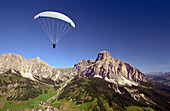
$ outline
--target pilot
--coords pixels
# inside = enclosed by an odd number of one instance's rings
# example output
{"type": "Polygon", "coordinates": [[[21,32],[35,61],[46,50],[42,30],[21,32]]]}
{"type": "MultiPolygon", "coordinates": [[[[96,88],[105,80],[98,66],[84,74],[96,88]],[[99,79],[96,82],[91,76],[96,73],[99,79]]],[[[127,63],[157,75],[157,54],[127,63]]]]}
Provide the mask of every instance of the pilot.
{"type": "Polygon", "coordinates": [[[56,43],[53,43],[53,48],[57,47],[56,46],[56,43]]]}

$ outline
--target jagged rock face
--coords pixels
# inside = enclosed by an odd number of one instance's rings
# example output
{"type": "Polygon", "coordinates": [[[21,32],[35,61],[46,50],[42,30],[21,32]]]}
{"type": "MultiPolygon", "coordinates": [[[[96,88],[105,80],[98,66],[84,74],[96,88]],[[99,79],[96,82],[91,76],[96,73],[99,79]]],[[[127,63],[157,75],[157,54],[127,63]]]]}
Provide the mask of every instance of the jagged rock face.
{"type": "Polygon", "coordinates": [[[9,53],[0,55],[0,73],[3,73],[8,71],[11,70],[11,72],[21,74],[23,78],[24,77],[29,78],[33,80],[39,80],[48,83],[54,84],[57,82],[63,81],[68,79],[76,75],[84,77],[97,77],[102,78],[112,83],[126,85],[124,84],[133,85],[138,85],[136,84],[143,81],[147,81],[147,80],[144,74],[143,74],[137,69],[133,67],[127,62],[122,62],[118,59],[119,60],[116,60],[112,57],[111,56],[109,52],[104,51],[99,53],[97,58],[96,61],[92,60],[93,59],[87,60],[83,60],[74,65],[74,67],[68,68],[63,68],[57,69],[49,65],[38,57],[37,57],[33,59],[29,59],[28,61],[22,57],[16,54],[9,53]]]}
{"type": "Polygon", "coordinates": [[[39,80],[45,82],[50,82],[53,84],[55,84],[55,82],[67,80],[70,76],[74,76],[70,74],[72,72],[72,68],[66,68],[58,69],[53,67],[49,65],[45,62],[43,61],[38,57],[37,57],[33,59],[29,59],[28,61],[22,57],[16,54],[10,53],[7,54],[4,54],[0,55],[0,73],[3,73],[8,71],[11,70],[11,72],[16,73],[20,73],[22,77],[31,78],[29,79],[35,80],[39,80]],[[54,81],[52,82],[50,81],[54,81]]]}
{"type": "Polygon", "coordinates": [[[28,64],[28,61],[22,57],[15,54],[9,53],[8,54],[4,54],[0,55],[0,72],[3,73],[11,69],[15,69],[15,70],[20,72],[22,75],[25,70],[25,66],[29,65],[28,64]]]}
{"type": "Polygon", "coordinates": [[[94,65],[92,64],[96,62],[95,61],[91,59],[89,60],[88,60],[85,59],[81,61],[74,65],[73,71],[76,75],[79,74],[77,75],[82,76],[89,72],[89,66],[94,65]]]}
{"type": "Polygon", "coordinates": [[[111,56],[109,52],[105,51],[99,53],[97,58],[96,61],[98,61],[110,56],[111,56]]]}
{"type": "Polygon", "coordinates": [[[123,84],[123,85],[127,84],[131,85],[130,84],[136,85],[134,84],[144,81],[146,82],[147,80],[144,74],[143,74],[137,69],[133,67],[127,62],[122,62],[118,59],[119,60],[116,60],[112,57],[111,56],[109,52],[104,51],[99,53],[97,58],[96,61],[90,60],[85,60],[81,61],[78,63],[74,65],[73,72],[78,75],[81,76],[94,77],[98,77],[103,78],[108,81],[111,82],[118,84],[123,84]]]}

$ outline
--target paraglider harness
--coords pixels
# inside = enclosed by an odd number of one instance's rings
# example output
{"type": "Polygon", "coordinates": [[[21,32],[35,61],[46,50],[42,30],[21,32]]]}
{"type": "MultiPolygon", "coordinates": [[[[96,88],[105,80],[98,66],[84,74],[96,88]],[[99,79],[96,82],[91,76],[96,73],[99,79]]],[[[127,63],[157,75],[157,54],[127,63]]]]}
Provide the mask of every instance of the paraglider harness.
{"type": "Polygon", "coordinates": [[[56,46],[56,43],[53,43],[53,48],[57,47],[56,46]]]}

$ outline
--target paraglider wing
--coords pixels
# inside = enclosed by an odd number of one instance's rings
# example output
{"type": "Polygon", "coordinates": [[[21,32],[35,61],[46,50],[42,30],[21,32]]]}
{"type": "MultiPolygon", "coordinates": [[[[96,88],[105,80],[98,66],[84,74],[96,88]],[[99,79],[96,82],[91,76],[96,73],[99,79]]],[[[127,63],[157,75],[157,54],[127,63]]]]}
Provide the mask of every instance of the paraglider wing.
{"type": "Polygon", "coordinates": [[[42,27],[46,33],[48,37],[49,37],[53,44],[53,48],[55,48],[54,44],[54,42],[56,46],[56,44],[63,36],[70,28],[75,28],[75,23],[67,16],[61,13],[57,12],[49,11],[44,11],[46,12],[42,12],[38,14],[34,17],[34,21],[35,19],[42,27]]]}
{"type": "Polygon", "coordinates": [[[48,17],[60,19],[71,24],[73,28],[74,27],[75,29],[75,24],[74,23],[70,18],[65,15],[61,13],[49,11],[45,11],[47,12],[42,12],[38,14],[33,18],[36,19],[40,17],[48,17]]]}

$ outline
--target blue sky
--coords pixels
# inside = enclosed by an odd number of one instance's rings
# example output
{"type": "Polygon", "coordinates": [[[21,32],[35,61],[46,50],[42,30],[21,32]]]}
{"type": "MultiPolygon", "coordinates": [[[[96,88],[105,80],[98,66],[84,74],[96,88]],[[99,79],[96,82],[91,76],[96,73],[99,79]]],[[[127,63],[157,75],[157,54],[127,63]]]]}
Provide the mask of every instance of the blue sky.
{"type": "Polygon", "coordinates": [[[27,59],[39,57],[50,65],[58,68],[63,67],[70,67],[81,60],[86,59],[96,59],[98,53],[105,50],[110,52],[114,59],[119,59],[122,61],[127,61],[131,63],[131,65],[137,68],[143,72],[170,71],[170,1],[168,0],[0,0],[0,54],[7,53],[15,53],[20,55],[27,59]],[[57,43],[57,48],[53,49],[50,40],[40,26],[33,19],[34,16],[40,12],[49,10],[61,12],[69,16],[76,24],[76,28],[69,30],[67,34],[57,43]]]}

